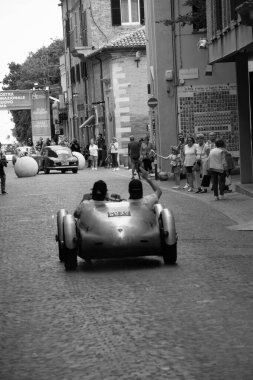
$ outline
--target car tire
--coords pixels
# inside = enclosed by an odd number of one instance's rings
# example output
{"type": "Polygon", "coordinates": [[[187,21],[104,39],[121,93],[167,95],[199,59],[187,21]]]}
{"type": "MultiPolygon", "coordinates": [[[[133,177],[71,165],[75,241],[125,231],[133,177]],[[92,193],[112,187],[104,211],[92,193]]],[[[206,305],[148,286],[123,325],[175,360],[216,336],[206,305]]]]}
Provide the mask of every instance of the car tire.
{"type": "Polygon", "coordinates": [[[64,260],[65,270],[68,271],[73,271],[77,269],[77,255],[76,250],[72,250],[65,248],[64,260]]]}
{"type": "Polygon", "coordinates": [[[61,173],[63,174],[66,173],[66,169],[61,169],[61,173]]]}
{"type": "Polygon", "coordinates": [[[64,262],[65,256],[65,249],[64,238],[63,223],[63,219],[66,214],[67,216],[67,211],[64,209],[62,209],[58,211],[57,216],[57,235],[56,240],[58,241],[59,259],[62,262],[64,262]]]}
{"type": "Polygon", "coordinates": [[[77,259],[76,238],[76,223],[75,219],[72,214],[68,214],[63,217],[63,222],[64,244],[64,262],[66,271],[71,270],[76,270],[77,266],[77,259]]]}
{"type": "Polygon", "coordinates": [[[163,256],[164,264],[167,265],[175,265],[177,261],[177,242],[176,244],[169,246],[170,245],[163,247],[163,256]]]}
{"type": "Polygon", "coordinates": [[[78,169],[72,169],[72,171],[75,175],[78,171],[78,169]]]}

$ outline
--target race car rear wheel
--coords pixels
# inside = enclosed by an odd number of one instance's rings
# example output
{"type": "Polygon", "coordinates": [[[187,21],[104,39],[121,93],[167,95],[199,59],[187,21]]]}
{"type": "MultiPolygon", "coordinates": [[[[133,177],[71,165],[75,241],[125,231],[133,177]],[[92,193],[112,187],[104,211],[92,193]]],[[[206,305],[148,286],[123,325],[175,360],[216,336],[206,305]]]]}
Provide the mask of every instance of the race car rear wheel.
{"type": "Polygon", "coordinates": [[[167,265],[172,265],[176,264],[177,260],[177,243],[173,245],[168,245],[164,247],[163,248],[163,256],[164,264],[167,265]]]}
{"type": "Polygon", "coordinates": [[[76,250],[72,250],[65,248],[65,258],[64,262],[66,271],[75,270],[76,270],[77,266],[77,255],[76,250]]]}
{"type": "Polygon", "coordinates": [[[65,249],[64,238],[63,223],[63,219],[66,214],[67,216],[67,211],[64,209],[62,209],[58,211],[57,216],[57,236],[59,255],[59,259],[62,263],[64,261],[65,255],[65,249]]]}
{"type": "Polygon", "coordinates": [[[78,171],[78,169],[72,169],[72,171],[75,175],[78,171]]]}

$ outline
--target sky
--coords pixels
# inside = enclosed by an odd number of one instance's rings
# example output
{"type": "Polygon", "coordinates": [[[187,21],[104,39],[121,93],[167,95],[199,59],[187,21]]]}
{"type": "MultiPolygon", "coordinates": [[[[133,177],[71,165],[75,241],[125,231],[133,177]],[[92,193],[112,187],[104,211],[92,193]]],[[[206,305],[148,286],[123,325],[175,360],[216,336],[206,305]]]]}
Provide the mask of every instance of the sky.
{"type": "MultiPolygon", "coordinates": [[[[58,0],[0,0],[0,45],[1,49],[0,58],[0,83],[4,77],[9,74],[8,63],[13,62],[21,64],[26,60],[30,52],[35,52],[42,47],[50,45],[53,39],[58,38],[63,38],[63,34],[61,13],[60,1],[58,0]]],[[[0,141],[4,144],[7,135],[11,134],[10,129],[14,127],[11,121],[11,114],[6,111],[0,111],[0,141]]],[[[0,84],[0,90],[2,90],[2,84],[0,84]]]]}

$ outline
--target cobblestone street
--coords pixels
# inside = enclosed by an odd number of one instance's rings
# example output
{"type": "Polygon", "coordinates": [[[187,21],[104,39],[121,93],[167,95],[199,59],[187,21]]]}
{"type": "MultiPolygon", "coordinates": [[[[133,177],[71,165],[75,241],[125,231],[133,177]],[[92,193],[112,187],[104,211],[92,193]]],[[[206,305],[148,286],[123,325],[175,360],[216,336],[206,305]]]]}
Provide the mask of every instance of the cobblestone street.
{"type": "MultiPolygon", "coordinates": [[[[95,179],[106,180],[110,192],[119,193],[126,198],[130,172],[122,168],[117,172],[101,168],[96,172],[86,169],[74,174],[53,173],[49,175],[42,174],[28,178],[17,178],[10,163],[7,172],[7,187],[8,195],[0,197],[0,239],[1,243],[0,266],[0,347],[0,379],[5,380],[112,380],[116,379],[157,380],[167,379],[176,380],[252,380],[253,376],[253,295],[253,231],[231,231],[230,226],[252,220],[253,199],[233,191],[224,202],[214,202],[211,194],[196,194],[172,190],[172,181],[159,182],[163,190],[161,202],[174,211],[179,238],[178,245],[178,264],[174,266],[165,266],[159,257],[95,261],[91,266],[79,259],[77,272],[66,272],[63,264],[59,262],[57,245],[55,241],[57,211],[62,207],[72,212],[84,194],[90,190],[95,179]]],[[[145,194],[152,190],[145,184],[145,194]]]]}

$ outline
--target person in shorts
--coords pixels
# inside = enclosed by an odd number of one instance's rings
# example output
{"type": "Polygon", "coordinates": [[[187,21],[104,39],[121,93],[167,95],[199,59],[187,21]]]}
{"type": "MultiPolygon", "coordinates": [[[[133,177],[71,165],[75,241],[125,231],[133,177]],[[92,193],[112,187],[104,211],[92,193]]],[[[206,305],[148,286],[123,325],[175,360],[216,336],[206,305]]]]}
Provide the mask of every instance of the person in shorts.
{"type": "Polygon", "coordinates": [[[130,141],[128,145],[128,154],[131,164],[132,175],[132,179],[134,179],[135,174],[135,170],[136,171],[140,179],[140,174],[139,170],[140,166],[140,143],[136,141],[135,140],[134,135],[130,136],[130,141]]]}

